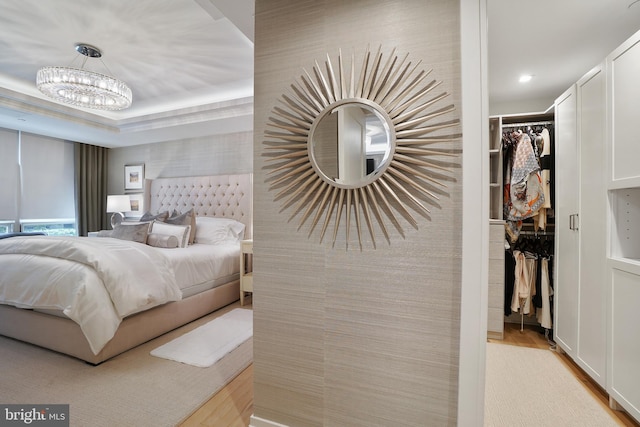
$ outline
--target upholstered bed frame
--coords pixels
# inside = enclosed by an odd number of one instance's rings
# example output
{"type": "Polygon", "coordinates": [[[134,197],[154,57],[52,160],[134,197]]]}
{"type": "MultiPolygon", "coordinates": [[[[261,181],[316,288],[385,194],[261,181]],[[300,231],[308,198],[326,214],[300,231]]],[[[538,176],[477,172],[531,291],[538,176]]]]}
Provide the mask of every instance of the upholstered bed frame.
{"type": "MultiPolygon", "coordinates": [[[[130,316],[124,319],[115,335],[99,354],[94,355],[79,326],[70,319],[31,310],[26,310],[0,304],[0,334],[73,356],[93,364],[97,364],[136,346],[225,306],[239,299],[239,280],[234,280],[202,293],[130,316]]],[[[251,237],[252,211],[252,174],[195,177],[163,178],[145,181],[145,210],[155,212],[174,209],[181,213],[194,207],[196,215],[232,218],[245,224],[245,238],[251,237]]]]}

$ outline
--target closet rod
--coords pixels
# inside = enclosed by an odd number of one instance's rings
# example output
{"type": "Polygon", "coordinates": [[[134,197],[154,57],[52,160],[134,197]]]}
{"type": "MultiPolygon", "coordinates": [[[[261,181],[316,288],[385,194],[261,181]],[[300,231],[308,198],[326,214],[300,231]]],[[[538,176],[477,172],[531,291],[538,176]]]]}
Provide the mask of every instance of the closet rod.
{"type": "Polygon", "coordinates": [[[552,121],[542,121],[540,122],[532,122],[520,123],[506,124],[502,124],[502,128],[520,127],[529,126],[536,126],[551,125],[555,123],[552,121]]]}
{"type": "Polygon", "coordinates": [[[552,231],[537,231],[521,230],[519,233],[519,235],[533,235],[537,236],[554,235],[554,232],[552,231]]]}

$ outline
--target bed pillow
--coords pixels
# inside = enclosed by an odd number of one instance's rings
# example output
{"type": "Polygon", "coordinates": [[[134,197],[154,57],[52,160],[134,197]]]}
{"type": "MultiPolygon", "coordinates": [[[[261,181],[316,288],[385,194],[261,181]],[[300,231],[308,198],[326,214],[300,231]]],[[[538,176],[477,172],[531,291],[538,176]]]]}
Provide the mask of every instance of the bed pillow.
{"type": "Polygon", "coordinates": [[[187,247],[189,239],[191,227],[190,225],[177,225],[162,223],[164,222],[155,221],[151,223],[151,227],[150,232],[159,234],[175,236],[179,242],[177,247],[182,248],[187,247]]]}
{"type": "Polygon", "coordinates": [[[148,233],[147,240],[147,244],[154,247],[165,248],[176,248],[179,246],[179,242],[178,237],[174,235],[155,233],[148,233]]]}
{"type": "Polygon", "coordinates": [[[235,220],[227,218],[220,218],[200,216],[196,218],[196,233],[195,242],[203,244],[217,244],[235,242],[240,242],[244,237],[245,225],[235,220]]]}
{"type": "Polygon", "coordinates": [[[136,222],[131,224],[121,223],[116,225],[109,237],[125,240],[133,241],[145,244],[149,230],[149,223],[140,223],[136,222]]]}
{"type": "Polygon", "coordinates": [[[142,222],[148,222],[156,220],[159,221],[165,221],[169,216],[169,212],[167,211],[161,212],[155,215],[148,211],[142,215],[142,216],[139,221],[142,222]]]}
{"type": "Polygon", "coordinates": [[[190,244],[194,243],[196,230],[196,216],[193,208],[188,211],[179,215],[174,215],[166,219],[164,222],[168,224],[179,225],[189,225],[191,230],[189,236],[188,243],[190,244]]]}

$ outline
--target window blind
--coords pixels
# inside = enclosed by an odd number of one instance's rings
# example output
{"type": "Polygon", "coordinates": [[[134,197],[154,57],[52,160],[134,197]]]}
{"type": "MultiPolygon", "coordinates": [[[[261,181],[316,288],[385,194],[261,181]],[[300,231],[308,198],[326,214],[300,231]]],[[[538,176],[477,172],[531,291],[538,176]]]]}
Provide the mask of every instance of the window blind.
{"type": "Polygon", "coordinates": [[[22,133],[20,143],[20,159],[22,174],[22,188],[20,220],[64,219],[75,218],[74,165],[74,144],[70,142],[34,134],[22,133]]]}

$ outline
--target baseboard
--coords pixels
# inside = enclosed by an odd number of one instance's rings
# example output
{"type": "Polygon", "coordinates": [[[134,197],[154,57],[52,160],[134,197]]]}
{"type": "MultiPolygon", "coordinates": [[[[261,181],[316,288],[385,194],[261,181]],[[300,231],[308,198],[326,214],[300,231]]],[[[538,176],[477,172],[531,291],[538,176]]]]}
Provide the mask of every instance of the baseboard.
{"type": "Polygon", "coordinates": [[[253,415],[250,418],[250,422],[249,427],[289,427],[285,425],[275,422],[261,418],[260,418],[253,415]]]}
{"type": "Polygon", "coordinates": [[[488,339],[503,340],[504,338],[504,334],[503,332],[491,331],[487,331],[487,337],[488,339]]]}

